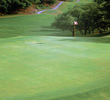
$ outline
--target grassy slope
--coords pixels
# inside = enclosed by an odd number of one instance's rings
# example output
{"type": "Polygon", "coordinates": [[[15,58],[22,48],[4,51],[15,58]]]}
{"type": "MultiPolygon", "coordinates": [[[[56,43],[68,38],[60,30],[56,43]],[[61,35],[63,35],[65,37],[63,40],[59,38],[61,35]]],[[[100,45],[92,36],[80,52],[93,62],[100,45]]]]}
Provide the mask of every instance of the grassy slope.
{"type": "MultiPolygon", "coordinates": [[[[48,14],[42,14],[38,15],[20,16],[16,17],[4,18],[0,19],[0,77],[0,100],[43,100],[49,99],[62,100],[99,100],[110,100],[110,94],[109,87],[110,81],[109,79],[110,75],[110,63],[109,65],[110,57],[110,50],[109,52],[110,46],[110,37],[97,38],[99,37],[87,38],[62,37],[60,36],[65,36],[68,32],[63,32],[59,30],[53,29],[49,27],[51,22],[54,20],[54,15],[48,14]],[[60,37],[55,37],[59,35],[60,37]]],[[[63,5],[67,5],[64,3],[59,10],[61,10],[63,5]]]]}

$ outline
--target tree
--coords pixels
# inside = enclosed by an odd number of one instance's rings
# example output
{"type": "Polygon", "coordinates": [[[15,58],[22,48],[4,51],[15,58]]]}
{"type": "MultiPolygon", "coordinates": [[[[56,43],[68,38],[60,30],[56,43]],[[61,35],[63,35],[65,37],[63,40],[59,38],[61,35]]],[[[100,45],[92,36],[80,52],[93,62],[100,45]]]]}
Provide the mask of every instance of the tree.
{"type": "Polygon", "coordinates": [[[30,2],[32,2],[34,4],[40,3],[42,1],[38,0],[30,0],[30,2]]]}
{"type": "Polygon", "coordinates": [[[26,7],[28,7],[32,5],[32,4],[36,4],[40,3],[45,4],[43,3],[53,4],[57,2],[57,0],[0,0],[0,13],[7,14],[15,13],[17,10],[22,9],[26,9],[26,7]]]}
{"type": "Polygon", "coordinates": [[[93,32],[94,30],[96,25],[94,24],[96,24],[94,20],[95,17],[97,13],[96,9],[95,5],[96,7],[96,3],[93,3],[91,4],[84,5],[80,6],[82,5],[78,6],[79,5],[72,7],[74,8],[69,9],[68,12],[64,13],[61,15],[60,15],[57,17],[52,25],[56,27],[57,28],[64,30],[70,30],[73,34],[74,37],[74,29],[73,24],[74,26],[73,22],[74,20],[78,21],[78,26],[77,24],[76,29],[77,31],[78,29],[83,36],[83,30],[85,31],[84,34],[85,35],[86,35],[88,30],[90,35],[92,30],[93,32]]]}
{"type": "Polygon", "coordinates": [[[81,9],[82,10],[78,19],[79,25],[78,24],[77,29],[80,30],[80,29],[85,31],[84,35],[85,34],[86,36],[88,30],[90,35],[92,30],[94,34],[94,28],[95,30],[96,23],[94,19],[95,18],[97,14],[96,3],[89,3],[91,4],[87,4],[85,5],[80,7],[81,9]]]}
{"type": "Polygon", "coordinates": [[[95,20],[96,20],[97,24],[97,28],[99,31],[101,35],[103,32],[106,28],[106,27],[110,27],[110,1],[108,0],[93,0],[98,3],[97,4],[98,13],[95,20]]]}
{"type": "Polygon", "coordinates": [[[40,0],[42,4],[43,3],[53,4],[57,2],[57,0],[40,0]]]}
{"type": "Polygon", "coordinates": [[[37,1],[36,2],[40,0],[34,0],[33,1],[29,0],[0,0],[0,12],[4,14],[8,14],[13,13],[17,10],[20,9],[26,9],[24,8],[28,7],[32,5],[32,2],[36,3],[34,2],[37,1]]]}
{"type": "Polygon", "coordinates": [[[9,0],[0,0],[0,9],[1,13],[2,13],[6,14],[8,11],[8,5],[12,2],[9,0]]]}
{"type": "Polygon", "coordinates": [[[57,16],[55,20],[52,24],[52,26],[56,28],[60,29],[64,31],[64,30],[68,30],[71,31],[73,36],[75,36],[74,29],[74,21],[75,17],[74,19],[70,14],[66,13],[64,13],[59,15],[58,14],[58,18],[57,16]]]}
{"type": "Polygon", "coordinates": [[[110,12],[109,14],[110,11],[107,10],[107,6],[108,8],[109,10],[110,6],[109,8],[108,5],[110,5],[109,1],[105,0],[95,0],[99,3],[95,3],[95,2],[84,5],[79,5],[75,6],[72,8],[67,11],[69,12],[64,13],[56,18],[55,22],[52,25],[56,27],[57,28],[65,30],[69,30],[74,34],[73,24],[71,24],[73,21],[74,20],[78,21],[78,25],[76,26],[76,30],[79,30],[82,35],[84,34],[85,35],[87,34],[87,31],[90,35],[92,31],[94,35],[94,30],[97,29],[99,30],[100,34],[102,34],[104,32],[106,28],[110,26],[110,20],[108,16],[110,16],[110,12]],[[71,19],[70,17],[71,15],[71,19]],[[84,29],[84,33],[83,32],[84,29]]]}

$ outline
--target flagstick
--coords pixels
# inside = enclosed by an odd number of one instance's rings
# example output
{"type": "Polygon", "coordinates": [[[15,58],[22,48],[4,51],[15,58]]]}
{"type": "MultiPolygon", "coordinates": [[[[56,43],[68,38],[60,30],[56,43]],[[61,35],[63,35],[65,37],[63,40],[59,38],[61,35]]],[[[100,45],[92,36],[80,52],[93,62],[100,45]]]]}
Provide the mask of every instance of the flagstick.
{"type": "MultiPolygon", "coordinates": [[[[73,36],[75,37],[75,25],[79,25],[78,24],[75,20],[74,22],[74,27],[73,36]]],[[[75,39],[76,38],[74,38],[74,39],[75,39]]]]}
{"type": "Polygon", "coordinates": [[[74,38],[75,36],[75,23],[74,25],[74,38]]]}
{"type": "Polygon", "coordinates": [[[74,40],[76,40],[75,35],[75,23],[74,26],[74,40]]]}

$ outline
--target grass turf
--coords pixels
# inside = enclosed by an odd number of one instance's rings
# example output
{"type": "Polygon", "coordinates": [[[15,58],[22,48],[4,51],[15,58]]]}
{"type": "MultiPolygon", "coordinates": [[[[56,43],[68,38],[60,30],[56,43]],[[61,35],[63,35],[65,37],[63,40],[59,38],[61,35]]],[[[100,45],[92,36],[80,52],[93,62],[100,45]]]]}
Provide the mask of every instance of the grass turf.
{"type": "MultiPolygon", "coordinates": [[[[26,100],[31,97],[34,98],[30,100],[33,100],[48,99],[71,95],[74,94],[81,93],[94,90],[95,89],[101,88],[106,86],[106,85],[110,84],[109,75],[110,77],[109,64],[110,59],[109,56],[110,52],[109,50],[110,46],[108,41],[107,38],[85,38],[81,38],[59,37],[38,37],[30,36],[28,37],[18,37],[6,39],[1,39],[0,42],[1,42],[0,47],[0,68],[1,74],[0,72],[1,79],[0,84],[0,90],[1,100],[3,99],[1,98],[8,98],[5,100],[26,100]]],[[[85,96],[88,97],[88,95],[85,96]]]]}
{"type": "Polygon", "coordinates": [[[0,19],[0,24],[1,22],[0,29],[0,100],[47,100],[51,99],[56,100],[109,100],[110,98],[109,83],[110,85],[110,63],[109,65],[110,59],[110,37],[74,37],[76,38],[70,37],[64,37],[67,36],[71,36],[71,33],[67,31],[63,32],[59,30],[50,28],[50,24],[54,19],[54,15],[48,14],[43,14],[39,15],[20,16],[0,19]]]}

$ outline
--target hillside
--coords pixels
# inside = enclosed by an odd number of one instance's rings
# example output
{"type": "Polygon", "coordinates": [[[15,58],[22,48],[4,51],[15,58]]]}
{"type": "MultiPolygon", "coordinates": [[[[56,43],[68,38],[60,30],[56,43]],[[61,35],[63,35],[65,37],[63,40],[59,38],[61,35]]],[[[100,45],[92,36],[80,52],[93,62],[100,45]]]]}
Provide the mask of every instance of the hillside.
{"type": "MultiPolygon", "coordinates": [[[[50,8],[54,6],[59,2],[61,1],[55,0],[0,0],[0,15],[13,14],[19,14],[20,12],[23,13],[32,14],[36,12],[37,12],[37,10],[41,9],[50,8]]],[[[65,0],[63,1],[67,1],[69,0],[65,0]]]]}

